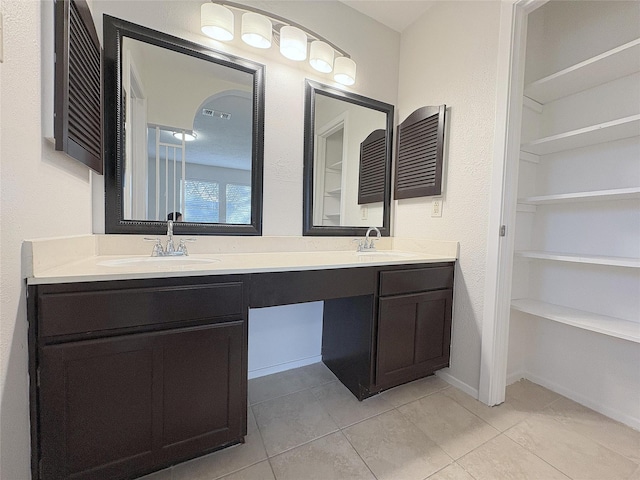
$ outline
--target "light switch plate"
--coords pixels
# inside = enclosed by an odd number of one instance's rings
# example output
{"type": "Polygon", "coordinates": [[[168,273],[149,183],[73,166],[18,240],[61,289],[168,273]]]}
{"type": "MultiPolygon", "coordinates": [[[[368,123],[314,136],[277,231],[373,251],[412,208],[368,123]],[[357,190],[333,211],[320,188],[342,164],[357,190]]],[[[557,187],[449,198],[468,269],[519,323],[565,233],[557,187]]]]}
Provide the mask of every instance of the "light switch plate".
{"type": "Polygon", "coordinates": [[[368,207],[361,207],[361,219],[363,220],[367,220],[368,218],[368,207]]]}
{"type": "Polygon", "coordinates": [[[433,198],[432,202],[431,217],[441,217],[442,215],[442,198],[440,197],[435,197],[437,198],[433,198]]]}

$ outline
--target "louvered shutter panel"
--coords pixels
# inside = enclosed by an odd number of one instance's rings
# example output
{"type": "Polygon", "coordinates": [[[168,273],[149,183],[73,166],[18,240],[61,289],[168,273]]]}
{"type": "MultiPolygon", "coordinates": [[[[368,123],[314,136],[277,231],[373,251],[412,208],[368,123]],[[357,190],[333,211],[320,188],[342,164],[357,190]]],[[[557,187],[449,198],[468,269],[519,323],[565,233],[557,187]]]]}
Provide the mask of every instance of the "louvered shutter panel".
{"type": "Polygon", "coordinates": [[[399,199],[438,195],[441,194],[443,158],[444,131],[446,104],[441,106],[423,107],[415,111],[403,122],[398,127],[397,154],[396,161],[394,198],[399,199]]]}
{"type": "Polygon", "coordinates": [[[386,154],[386,133],[384,129],[379,129],[373,131],[360,145],[360,165],[359,174],[358,205],[384,201],[385,174],[386,154]]]}
{"type": "Polygon", "coordinates": [[[100,46],[94,24],[87,4],[82,0],[57,0],[55,8],[55,45],[56,55],[55,78],[55,112],[54,131],[56,150],[62,151],[85,164],[99,173],[103,173],[102,148],[101,100],[101,69],[100,46]]]}

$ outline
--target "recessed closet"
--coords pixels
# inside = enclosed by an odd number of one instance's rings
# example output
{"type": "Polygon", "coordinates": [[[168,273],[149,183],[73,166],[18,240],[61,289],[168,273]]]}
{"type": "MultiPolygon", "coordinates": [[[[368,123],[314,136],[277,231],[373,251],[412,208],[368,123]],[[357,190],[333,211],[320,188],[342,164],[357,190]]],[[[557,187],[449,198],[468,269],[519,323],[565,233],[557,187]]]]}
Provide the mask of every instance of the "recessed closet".
{"type": "Polygon", "coordinates": [[[508,383],[523,376],[615,418],[638,427],[640,331],[640,2],[575,2],[551,1],[527,15],[526,53],[512,281],[508,383]]]}

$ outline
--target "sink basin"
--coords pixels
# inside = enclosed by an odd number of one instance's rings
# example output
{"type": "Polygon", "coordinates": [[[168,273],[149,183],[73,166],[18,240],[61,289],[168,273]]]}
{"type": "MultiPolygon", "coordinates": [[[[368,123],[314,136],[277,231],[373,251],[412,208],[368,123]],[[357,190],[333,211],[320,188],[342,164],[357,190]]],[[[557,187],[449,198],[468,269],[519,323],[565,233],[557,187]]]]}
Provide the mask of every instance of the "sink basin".
{"type": "Polygon", "coordinates": [[[101,266],[116,267],[139,266],[154,266],[173,267],[190,266],[203,265],[220,262],[220,259],[212,258],[201,258],[185,256],[180,256],[156,257],[147,256],[143,257],[134,257],[105,260],[97,263],[101,266]]]}

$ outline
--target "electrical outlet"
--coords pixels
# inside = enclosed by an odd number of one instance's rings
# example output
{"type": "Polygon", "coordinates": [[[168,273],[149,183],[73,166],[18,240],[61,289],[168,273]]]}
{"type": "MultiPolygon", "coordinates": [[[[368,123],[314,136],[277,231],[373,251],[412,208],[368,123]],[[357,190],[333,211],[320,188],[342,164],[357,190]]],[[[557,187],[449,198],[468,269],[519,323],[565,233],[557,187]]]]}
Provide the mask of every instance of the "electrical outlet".
{"type": "Polygon", "coordinates": [[[368,218],[368,207],[361,207],[361,219],[363,220],[367,220],[368,218]]]}
{"type": "Polygon", "coordinates": [[[441,217],[442,215],[442,199],[440,198],[435,198],[432,200],[432,204],[431,217],[441,217]]]}

